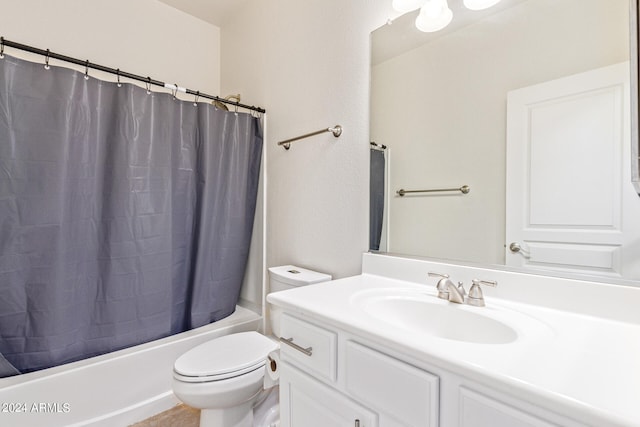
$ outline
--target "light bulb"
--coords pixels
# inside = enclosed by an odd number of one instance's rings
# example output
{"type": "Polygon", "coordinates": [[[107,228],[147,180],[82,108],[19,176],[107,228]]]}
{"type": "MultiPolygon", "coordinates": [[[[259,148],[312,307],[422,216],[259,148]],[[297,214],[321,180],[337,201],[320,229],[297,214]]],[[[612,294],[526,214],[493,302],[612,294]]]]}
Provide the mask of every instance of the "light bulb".
{"type": "Polygon", "coordinates": [[[425,0],[392,0],[392,7],[397,11],[403,13],[415,10],[420,8],[425,2],[425,0]]]}
{"type": "Polygon", "coordinates": [[[488,8],[496,4],[501,0],[463,0],[463,3],[465,7],[471,10],[482,10],[488,8]]]}
{"type": "Polygon", "coordinates": [[[416,27],[421,31],[426,32],[433,32],[441,30],[449,24],[452,20],[453,15],[451,9],[448,8],[447,0],[428,0],[426,4],[421,9],[420,13],[416,19],[415,22],[416,27]]]}
{"type": "Polygon", "coordinates": [[[425,17],[429,19],[435,19],[439,18],[444,11],[445,6],[441,0],[427,0],[421,10],[421,14],[424,14],[425,17]]]}

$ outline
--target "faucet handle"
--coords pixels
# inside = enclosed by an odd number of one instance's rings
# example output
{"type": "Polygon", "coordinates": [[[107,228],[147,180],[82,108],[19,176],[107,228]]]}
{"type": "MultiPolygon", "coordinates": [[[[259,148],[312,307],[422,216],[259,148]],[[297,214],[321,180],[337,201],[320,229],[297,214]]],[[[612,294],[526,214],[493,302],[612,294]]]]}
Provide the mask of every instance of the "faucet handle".
{"type": "Polygon", "coordinates": [[[486,285],[493,287],[496,287],[497,285],[497,281],[487,281],[483,280],[473,279],[472,282],[472,284],[477,284],[477,285],[481,284],[486,285]]]}
{"type": "Polygon", "coordinates": [[[450,277],[448,274],[444,274],[435,272],[428,272],[428,276],[431,277],[449,278],[450,277]]]}
{"type": "Polygon", "coordinates": [[[440,280],[438,281],[436,286],[437,290],[437,296],[442,299],[449,300],[449,283],[453,284],[449,278],[449,275],[435,272],[430,272],[427,274],[431,277],[440,277],[440,280]]]}
{"type": "Polygon", "coordinates": [[[469,294],[466,302],[470,305],[481,307],[485,306],[483,294],[480,285],[481,284],[487,285],[493,287],[497,286],[497,281],[488,281],[473,279],[472,281],[472,285],[469,291],[469,294]]]}

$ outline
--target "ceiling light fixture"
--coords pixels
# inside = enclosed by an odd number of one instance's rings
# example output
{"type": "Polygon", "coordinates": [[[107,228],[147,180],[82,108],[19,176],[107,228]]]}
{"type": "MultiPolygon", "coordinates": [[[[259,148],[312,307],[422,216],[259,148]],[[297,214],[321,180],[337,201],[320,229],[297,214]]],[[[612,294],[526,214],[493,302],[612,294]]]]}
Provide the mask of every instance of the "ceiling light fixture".
{"type": "Polygon", "coordinates": [[[465,7],[471,10],[482,10],[490,7],[498,3],[501,0],[463,0],[463,3],[465,7]]]}
{"type": "Polygon", "coordinates": [[[447,0],[427,0],[422,7],[418,16],[415,22],[416,27],[421,31],[426,32],[433,32],[441,30],[451,22],[453,15],[452,11],[448,6],[447,0]]]}
{"type": "MultiPolygon", "coordinates": [[[[396,11],[404,13],[412,11],[420,8],[420,12],[415,21],[415,25],[420,31],[427,32],[433,32],[438,31],[444,28],[452,21],[453,15],[452,11],[448,6],[447,0],[392,0],[392,6],[396,11]]],[[[464,6],[471,10],[483,10],[496,4],[501,0],[463,0],[464,6]]]]}
{"type": "Polygon", "coordinates": [[[403,13],[409,12],[418,9],[424,4],[425,0],[392,0],[392,7],[397,11],[403,13]]]}

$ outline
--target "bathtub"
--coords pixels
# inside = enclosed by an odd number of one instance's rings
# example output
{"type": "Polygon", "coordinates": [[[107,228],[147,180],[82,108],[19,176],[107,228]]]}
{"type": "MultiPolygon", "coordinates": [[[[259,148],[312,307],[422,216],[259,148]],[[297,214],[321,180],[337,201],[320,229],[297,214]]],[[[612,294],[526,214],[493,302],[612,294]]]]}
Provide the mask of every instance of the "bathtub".
{"type": "Polygon", "coordinates": [[[159,340],[111,353],[52,368],[8,378],[0,379],[0,426],[40,427],[45,426],[89,426],[108,427],[127,426],[170,408],[179,403],[171,390],[172,369],[175,359],[190,348],[213,338],[231,333],[254,330],[258,330],[262,317],[247,309],[238,306],[234,314],[222,320],[196,329],[159,340]]]}

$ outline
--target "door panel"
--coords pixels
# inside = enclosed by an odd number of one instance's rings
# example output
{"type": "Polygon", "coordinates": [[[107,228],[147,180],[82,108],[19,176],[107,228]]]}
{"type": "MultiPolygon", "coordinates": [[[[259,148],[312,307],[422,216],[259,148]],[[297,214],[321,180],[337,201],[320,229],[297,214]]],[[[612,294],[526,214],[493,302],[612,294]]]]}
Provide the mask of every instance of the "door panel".
{"type": "MultiPolygon", "coordinates": [[[[530,267],[620,277],[624,266],[621,261],[629,236],[638,235],[638,226],[629,221],[623,225],[625,198],[633,188],[625,172],[624,163],[629,151],[629,90],[628,63],[623,63],[512,91],[508,94],[507,117],[507,143],[506,260],[508,265],[530,267]],[[523,250],[514,253],[509,247],[511,242],[517,242],[523,250]]],[[[632,197],[638,198],[632,190],[632,197]]]]}

